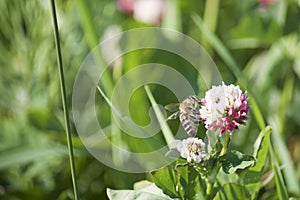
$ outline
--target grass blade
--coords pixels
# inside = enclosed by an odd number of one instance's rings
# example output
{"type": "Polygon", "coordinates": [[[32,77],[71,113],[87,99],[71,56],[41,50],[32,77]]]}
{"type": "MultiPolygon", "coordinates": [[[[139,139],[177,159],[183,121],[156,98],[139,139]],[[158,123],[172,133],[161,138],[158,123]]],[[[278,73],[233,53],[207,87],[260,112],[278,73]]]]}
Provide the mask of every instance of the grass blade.
{"type": "Polygon", "coordinates": [[[274,146],[276,146],[276,152],[278,155],[282,164],[283,164],[283,171],[288,191],[294,194],[298,195],[300,194],[300,190],[299,183],[297,179],[297,176],[294,175],[297,174],[297,173],[290,155],[285,143],[284,142],[279,134],[278,129],[279,129],[277,124],[273,121],[271,121],[273,125],[274,129],[274,131],[272,135],[273,143],[274,141],[274,146]]]}
{"type": "Polygon", "coordinates": [[[54,32],[56,47],[57,53],[58,67],[60,79],[61,91],[63,109],[64,113],[65,123],[66,133],[68,148],[69,157],[70,161],[70,165],[72,180],[75,200],[79,199],[78,194],[78,188],[76,175],[75,160],[73,149],[72,138],[70,130],[70,122],[68,113],[66,89],[64,77],[64,73],[60,43],[58,26],[56,13],[55,0],[51,0],[52,18],[53,18],[54,32]]]}
{"type": "Polygon", "coordinates": [[[274,153],[274,151],[272,145],[269,146],[269,151],[271,163],[275,178],[275,181],[277,189],[277,193],[278,197],[280,200],[284,200],[288,199],[288,196],[284,181],[282,175],[282,174],[279,167],[277,159],[274,153]]]}
{"type": "MultiPolygon", "coordinates": [[[[203,21],[207,28],[213,33],[215,32],[218,18],[219,8],[219,4],[220,4],[219,0],[210,0],[205,2],[205,8],[204,12],[203,21]]],[[[204,47],[209,53],[211,50],[209,44],[207,43],[207,39],[204,34],[203,36],[202,34],[201,43],[204,47]]]]}
{"type": "Polygon", "coordinates": [[[162,131],[163,134],[166,141],[169,146],[174,139],[173,135],[171,130],[167,124],[165,119],[163,115],[158,107],[156,102],[154,98],[148,85],[145,85],[144,87],[150,101],[152,105],[156,116],[161,127],[162,131]]]}
{"type": "Polygon", "coordinates": [[[292,76],[287,76],[285,81],[284,86],[281,97],[280,99],[281,99],[279,107],[278,114],[280,124],[280,128],[279,132],[282,137],[284,134],[285,126],[284,126],[286,123],[286,111],[291,102],[293,94],[294,77],[292,76]]]}
{"type": "MultiPolygon", "coordinates": [[[[87,1],[81,0],[77,0],[78,8],[81,15],[82,23],[84,29],[85,37],[89,46],[90,49],[93,50],[93,55],[96,62],[100,68],[101,70],[105,70],[106,65],[104,61],[101,53],[100,48],[96,47],[99,45],[99,36],[97,36],[96,29],[93,23],[93,20],[87,5],[87,1]]],[[[110,96],[113,90],[113,82],[111,77],[109,73],[104,73],[100,81],[101,81],[102,84],[105,91],[110,96]]]]}

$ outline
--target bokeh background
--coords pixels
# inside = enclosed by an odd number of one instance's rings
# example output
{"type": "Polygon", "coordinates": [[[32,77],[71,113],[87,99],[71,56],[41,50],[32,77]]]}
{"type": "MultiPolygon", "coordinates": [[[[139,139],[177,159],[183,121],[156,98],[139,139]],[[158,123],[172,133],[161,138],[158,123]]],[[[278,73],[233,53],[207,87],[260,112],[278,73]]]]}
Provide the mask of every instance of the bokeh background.
{"type": "MultiPolygon", "coordinates": [[[[273,127],[272,139],[288,191],[291,196],[300,196],[300,32],[300,0],[230,0],[226,1],[212,0],[207,1],[201,0],[95,0],[91,1],[77,0],[57,1],[57,10],[67,91],[69,113],[72,122],[71,102],[74,79],[81,64],[90,51],[102,41],[114,34],[134,28],[154,26],[174,29],[191,37],[202,45],[208,52],[217,65],[226,84],[238,83],[239,79],[223,52],[227,52],[230,60],[234,60],[238,69],[249,80],[248,88],[255,92],[256,100],[263,114],[265,122],[273,127]],[[214,39],[207,37],[197,23],[197,17],[201,17],[211,34],[217,36],[226,49],[213,45],[214,39]]],[[[0,199],[73,199],[72,187],[61,99],[51,12],[49,0],[1,0],[0,5],[0,73],[1,78],[0,91],[0,199]]],[[[106,199],[106,188],[123,189],[131,189],[134,182],[148,178],[146,174],[133,174],[117,171],[102,164],[88,153],[77,135],[73,121],[71,127],[80,196],[84,199],[106,199]]],[[[203,96],[203,89],[195,69],[183,59],[167,52],[152,50],[142,50],[128,53],[118,60],[111,64],[107,72],[109,79],[102,83],[108,97],[117,80],[129,70],[141,64],[156,62],[171,66],[185,76],[199,96],[203,96]]],[[[250,119],[232,141],[233,147],[246,153],[251,153],[253,144],[260,130],[259,126],[250,112],[250,119]]],[[[150,103],[142,87],[133,93],[130,103],[131,118],[141,126],[149,123],[148,111],[150,103]]],[[[266,165],[262,182],[262,187],[259,195],[260,199],[276,199],[276,189],[270,166],[266,165]]],[[[98,93],[96,103],[100,124],[107,127],[112,125],[109,106],[98,93]]],[[[166,88],[152,85],[151,89],[157,102],[163,105],[177,101],[173,93],[166,88]]],[[[136,138],[126,137],[121,132],[117,131],[130,150],[142,152],[152,151],[149,147],[136,138]]],[[[159,134],[149,141],[155,146],[157,140],[161,144],[165,144],[163,136],[159,134]]],[[[174,133],[179,126],[179,120],[168,122],[174,133]]],[[[104,57],[112,55],[119,49],[112,49],[111,52],[102,52],[104,57]]],[[[199,134],[203,136],[204,129],[200,127],[199,134]]]]}

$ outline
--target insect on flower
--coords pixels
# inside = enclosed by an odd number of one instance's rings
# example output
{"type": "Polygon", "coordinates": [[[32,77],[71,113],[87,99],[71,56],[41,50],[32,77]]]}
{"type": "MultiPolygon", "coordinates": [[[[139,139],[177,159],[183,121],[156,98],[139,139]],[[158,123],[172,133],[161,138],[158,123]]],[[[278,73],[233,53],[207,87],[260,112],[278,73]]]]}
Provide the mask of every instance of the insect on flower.
{"type": "Polygon", "coordinates": [[[250,108],[247,102],[248,100],[246,91],[244,94],[238,85],[236,86],[232,84],[228,85],[222,84],[223,85],[214,86],[206,92],[205,97],[201,102],[202,103],[201,107],[199,111],[201,115],[201,117],[205,119],[205,128],[212,130],[216,130],[220,129],[220,136],[226,131],[233,132],[233,130],[239,130],[239,125],[246,125],[246,120],[248,119],[247,115],[250,108]]]}
{"type": "Polygon", "coordinates": [[[179,116],[180,121],[184,129],[187,133],[189,135],[193,137],[196,135],[198,128],[199,123],[204,123],[204,121],[200,116],[199,108],[200,106],[200,100],[197,96],[193,95],[194,96],[189,96],[180,103],[168,104],[165,108],[170,111],[173,112],[177,110],[179,110],[178,111],[174,113],[167,118],[168,120],[175,119],[179,116]]]}

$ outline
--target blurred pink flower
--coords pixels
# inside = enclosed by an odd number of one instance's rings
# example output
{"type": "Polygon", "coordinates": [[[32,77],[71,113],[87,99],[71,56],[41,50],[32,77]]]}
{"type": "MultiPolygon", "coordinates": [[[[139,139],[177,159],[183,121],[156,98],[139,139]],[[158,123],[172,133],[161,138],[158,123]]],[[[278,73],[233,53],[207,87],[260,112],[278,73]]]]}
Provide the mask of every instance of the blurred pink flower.
{"type": "Polygon", "coordinates": [[[134,4],[136,0],[118,0],[117,5],[119,10],[120,10],[128,14],[133,15],[133,10],[134,4]]]}
{"type": "Polygon", "coordinates": [[[259,0],[260,6],[262,9],[266,9],[270,4],[275,2],[278,0],[259,0]]]}
{"type": "Polygon", "coordinates": [[[134,19],[145,23],[158,25],[160,23],[165,11],[165,0],[118,0],[118,8],[122,11],[130,15],[133,15],[134,19]]]}

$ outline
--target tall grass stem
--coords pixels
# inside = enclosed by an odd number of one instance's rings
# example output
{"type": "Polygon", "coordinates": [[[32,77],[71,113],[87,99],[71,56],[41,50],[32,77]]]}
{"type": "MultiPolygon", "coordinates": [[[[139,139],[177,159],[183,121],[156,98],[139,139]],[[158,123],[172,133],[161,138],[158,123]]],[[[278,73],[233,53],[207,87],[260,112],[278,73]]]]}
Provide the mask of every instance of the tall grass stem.
{"type": "Polygon", "coordinates": [[[156,116],[161,127],[162,132],[168,146],[171,147],[171,144],[174,139],[174,137],[171,130],[167,124],[166,123],[165,118],[160,110],[157,106],[157,103],[150,89],[149,85],[145,85],[144,87],[147,95],[152,105],[156,116]]]}
{"type": "Polygon", "coordinates": [[[63,108],[65,121],[66,134],[67,140],[70,165],[72,179],[74,194],[74,200],[78,200],[78,189],[76,176],[75,161],[73,150],[72,139],[70,129],[70,122],[68,112],[65,83],[64,76],[63,64],[62,60],[62,56],[59,38],[59,33],[57,19],[55,3],[55,0],[50,0],[51,4],[52,15],[54,28],[54,32],[56,47],[59,74],[60,78],[61,91],[63,108]]]}
{"type": "MultiPolygon", "coordinates": [[[[203,22],[212,33],[214,33],[215,32],[218,18],[219,8],[219,4],[220,4],[219,0],[207,0],[205,4],[204,16],[203,17],[203,22]]],[[[212,51],[210,44],[207,40],[208,40],[206,36],[203,33],[202,35],[201,42],[207,51],[211,53],[212,51]]]]}

